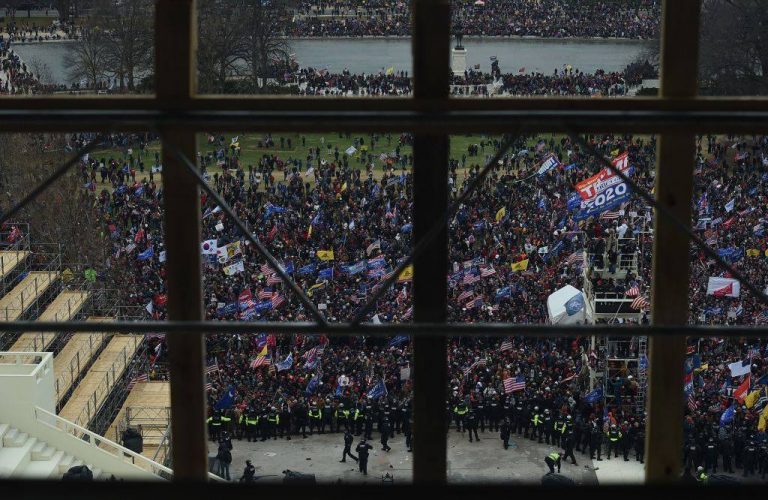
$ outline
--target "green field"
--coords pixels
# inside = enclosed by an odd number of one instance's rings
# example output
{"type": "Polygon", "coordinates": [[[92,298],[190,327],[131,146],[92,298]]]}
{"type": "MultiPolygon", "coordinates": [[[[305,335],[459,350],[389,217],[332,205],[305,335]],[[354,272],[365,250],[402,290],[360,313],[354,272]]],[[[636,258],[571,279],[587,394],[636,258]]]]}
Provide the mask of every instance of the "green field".
{"type": "MultiPolygon", "coordinates": [[[[261,134],[223,133],[225,142],[228,146],[234,136],[239,137],[241,163],[247,171],[247,165],[256,165],[264,155],[278,155],[282,160],[301,159],[306,170],[306,160],[310,149],[320,148],[322,158],[332,161],[337,147],[341,156],[353,143],[355,138],[362,138],[370,153],[374,156],[374,174],[377,178],[383,173],[382,163],[379,159],[379,154],[393,152],[398,144],[399,134],[392,134],[389,146],[384,134],[380,135],[375,147],[371,147],[371,134],[353,134],[348,138],[345,133],[341,138],[338,133],[286,134],[273,134],[274,147],[259,147],[259,141],[265,137],[261,134]],[[280,149],[280,137],[285,138],[284,147],[280,149]],[[287,144],[288,137],[292,142],[290,150],[287,144]]],[[[450,158],[460,161],[470,145],[489,140],[489,136],[471,135],[451,136],[450,158]]],[[[97,150],[93,155],[98,158],[110,158],[123,159],[127,157],[127,150],[119,148],[97,150]]],[[[154,141],[147,146],[143,158],[147,171],[154,161],[155,152],[160,152],[160,141],[154,141]]],[[[474,157],[467,156],[466,165],[483,164],[486,154],[492,154],[494,148],[486,146],[485,151],[474,157]]],[[[201,134],[198,140],[199,151],[204,154],[215,151],[217,146],[208,144],[207,135],[201,134]]],[[[354,168],[364,169],[365,165],[358,161],[354,154],[349,164],[354,168]]],[[[412,155],[412,147],[407,145],[400,148],[400,155],[412,155]]],[[[208,171],[211,175],[222,170],[217,167],[209,167],[208,171]]],[[[141,176],[137,171],[137,179],[148,178],[148,172],[141,176]]],[[[133,146],[134,159],[138,157],[138,148],[133,146]]],[[[536,140],[531,138],[529,145],[535,144],[536,140]]],[[[160,177],[155,176],[156,183],[160,177]]]]}

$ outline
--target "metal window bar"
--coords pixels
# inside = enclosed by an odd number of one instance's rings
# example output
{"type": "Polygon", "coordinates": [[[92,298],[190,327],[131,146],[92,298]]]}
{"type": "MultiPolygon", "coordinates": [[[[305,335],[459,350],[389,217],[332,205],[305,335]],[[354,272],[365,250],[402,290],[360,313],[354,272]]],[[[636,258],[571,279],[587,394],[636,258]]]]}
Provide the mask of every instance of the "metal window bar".
{"type": "MultiPolygon", "coordinates": [[[[657,190],[659,202],[684,222],[689,218],[694,132],[768,132],[768,99],[702,99],[695,96],[699,7],[698,0],[663,1],[662,90],[660,99],[618,99],[602,100],[556,99],[452,100],[446,98],[447,50],[449,41],[447,0],[414,0],[414,50],[415,98],[392,101],[361,99],[266,99],[222,97],[194,97],[195,0],[157,0],[157,28],[167,35],[157,40],[156,98],[76,99],[25,98],[0,100],[0,130],[162,130],[164,143],[176,146],[186,157],[194,157],[195,130],[227,127],[245,130],[312,130],[319,119],[329,128],[364,130],[410,130],[417,133],[414,153],[422,167],[415,170],[417,194],[424,182],[439,180],[449,132],[507,131],[512,123],[524,130],[664,132],[659,149],[657,190]],[[675,29],[674,43],[668,35],[675,29]]],[[[199,200],[195,181],[184,177],[183,166],[164,150],[165,174],[175,178],[167,187],[166,222],[170,323],[34,324],[33,329],[56,331],[169,331],[174,379],[172,383],[173,433],[186,439],[173,443],[177,479],[205,480],[202,369],[202,332],[212,328],[225,332],[246,331],[253,326],[202,322],[199,253],[187,251],[199,245],[199,200]]],[[[671,418],[667,408],[682,408],[681,369],[682,335],[731,337],[768,334],[768,328],[695,327],[684,325],[687,308],[688,237],[657,211],[655,255],[664,240],[665,259],[654,258],[654,326],[629,328],[606,325],[576,328],[526,325],[526,334],[539,336],[590,331],[597,335],[651,335],[650,406],[647,479],[652,482],[676,480],[681,442],[679,419],[671,418]]],[[[322,331],[331,335],[413,333],[415,341],[416,398],[414,482],[442,483],[445,479],[445,437],[427,442],[428,429],[422,427],[427,415],[434,414],[442,421],[442,403],[429,406],[429,388],[437,400],[443,400],[444,370],[423,370],[429,360],[444,363],[439,357],[445,334],[509,334],[516,325],[444,325],[445,294],[433,293],[424,285],[443,287],[446,251],[443,234],[429,247],[443,258],[415,260],[415,324],[395,326],[290,324],[260,325],[277,333],[322,331]],[[432,465],[426,464],[427,457],[437,459],[432,465]],[[437,347],[432,354],[426,348],[437,347]]],[[[423,234],[446,206],[416,205],[416,235],[423,234]]],[[[0,332],[31,328],[30,322],[0,323],[0,332]]]]}

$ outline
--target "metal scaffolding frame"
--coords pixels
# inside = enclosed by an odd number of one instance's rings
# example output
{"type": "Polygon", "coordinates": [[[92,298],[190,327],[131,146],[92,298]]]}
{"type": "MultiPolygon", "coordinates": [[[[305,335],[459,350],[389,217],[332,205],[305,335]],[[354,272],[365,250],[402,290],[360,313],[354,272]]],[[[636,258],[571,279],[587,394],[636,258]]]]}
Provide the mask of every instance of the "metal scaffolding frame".
{"type": "MultiPolygon", "coordinates": [[[[196,27],[195,0],[157,0],[156,9],[156,57],[154,97],[90,99],[11,98],[0,100],[0,130],[151,130],[161,132],[165,180],[165,218],[169,321],[165,323],[122,323],[46,325],[57,331],[69,330],[167,332],[170,357],[174,481],[207,481],[205,426],[203,335],[206,331],[253,333],[251,325],[204,322],[200,257],[200,185],[187,164],[196,155],[195,132],[208,129],[311,131],[320,123],[328,130],[383,131],[410,131],[415,133],[414,236],[422,250],[414,256],[414,324],[383,325],[306,323],[258,325],[276,333],[322,332],[332,335],[411,333],[414,337],[414,484],[444,487],[446,483],[446,445],[443,420],[446,371],[434,368],[446,364],[446,335],[477,334],[508,335],[520,329],[515,325],[446,325],[447,233],[441,221],[448,206],[447,191],[433,188],[447,183],[448,133],[548,131],[579,133],[604,131],[660,133],[655,196],[654,255],[666,257],[653,259],[653,325],[627,328],[608,325],[573,327],[526,325],[523,334],[537,336],[571,333],[620,336],[649,335],[650,343],[646,480],[651,484],[671,484],[679,479],[682,443],[682,365],[685,354],[685,335],[730,337],[767,334],[768,328],[695,327],[687,325],[689,276],[690,212],[696,133],[729,132],[768,133],[768,99],[708,99],[696,97],[700,5],[698,0],[663,0],[660,98],[575,99],[571,98],[449,99],[448,90],[450,31],[449,0],[413,0],[414,99],[294,99],[196,95],[196,27]]],[[[30,322],[0,323],[0,332],[27,328],[30,322]]],[[[47,181],[32,193],[40,192],[51,183],[47,181]]]]}

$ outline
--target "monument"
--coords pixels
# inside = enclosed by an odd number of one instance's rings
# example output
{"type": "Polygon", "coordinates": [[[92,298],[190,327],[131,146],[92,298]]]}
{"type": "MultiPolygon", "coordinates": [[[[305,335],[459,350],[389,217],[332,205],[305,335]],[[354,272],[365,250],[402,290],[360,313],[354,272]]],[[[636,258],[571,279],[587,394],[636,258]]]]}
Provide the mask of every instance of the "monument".
{"type": "Polygon", "coordinates": [[[452,51],[451,68],[454,75],[464,75],[467,68],[467,52],[462,43],[463,37],[462,26],[458,23],[453,31],[456,39],[456,44],[452,51]]]}

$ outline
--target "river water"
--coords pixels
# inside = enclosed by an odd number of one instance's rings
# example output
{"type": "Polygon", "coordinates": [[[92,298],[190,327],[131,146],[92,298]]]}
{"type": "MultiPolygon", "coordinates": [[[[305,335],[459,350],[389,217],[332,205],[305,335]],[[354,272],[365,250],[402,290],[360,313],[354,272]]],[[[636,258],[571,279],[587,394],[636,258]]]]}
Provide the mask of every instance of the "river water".
{"type": "MultiPolygon", "coordinates": [[[[590,73],[598,69],[609,71],[621,70],[641,54],[647,42],[622,40],[505,39],[479,39],[465,38],[464,45],[467,51],[467,61],[470,68],[479,63],[483,71],[490,72],[490,57],[497,56],[502,73],[516,72],[523,67],[528,72],[552,73],[555,68],[571,65],[576,69],[590,73]]],[[[290,41],[291,49],[300,65],[337,72],[347,69],[354,73],[369,73],[392,67],[396,70],[412,71],[411,39],[302,39],[290,41]]],[[[69,43],[39,43],[12,47],[28,65],[36,58],[49,66],[55,82],[69,82],[63,56],[70,50],[69,43]]]]}

